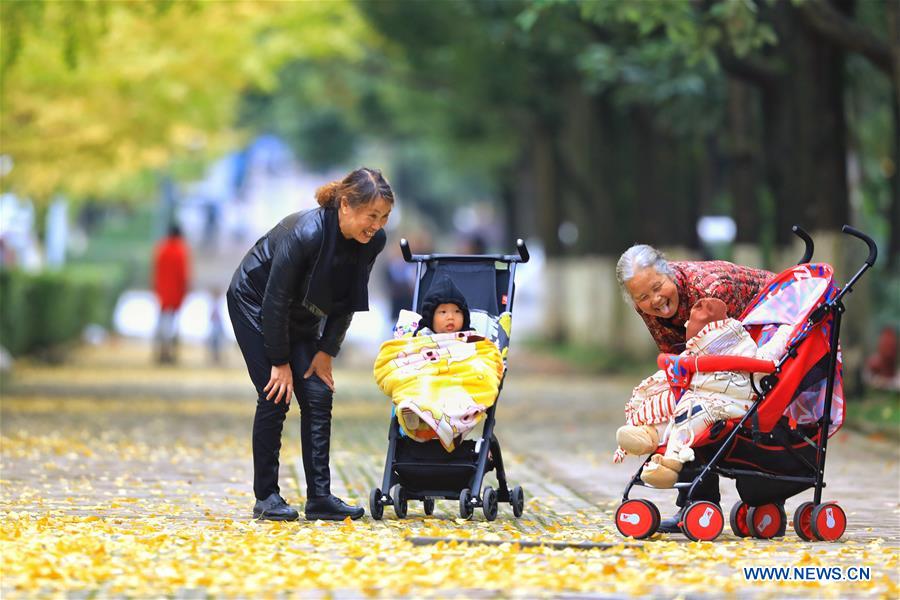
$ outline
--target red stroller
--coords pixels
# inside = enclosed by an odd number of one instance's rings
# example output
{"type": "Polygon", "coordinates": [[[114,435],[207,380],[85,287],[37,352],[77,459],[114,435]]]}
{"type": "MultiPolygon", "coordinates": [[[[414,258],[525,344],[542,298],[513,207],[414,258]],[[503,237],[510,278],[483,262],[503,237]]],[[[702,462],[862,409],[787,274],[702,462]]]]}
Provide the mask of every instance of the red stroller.
{"type": "MultiPolygon", "coordinates": [[[[795,324],[785,355],[777,362],[732,356],[685,357],[660,353],[657,364],[665,370],[676,398],[680,398],[689,385],[694,372],[737,371],[766,374],[757,385],[751,377],[756,401],[742,418],[718,422],[696,438],[693,446],[711,445],[716,452],[691,482],[676,483],[675,488],[688,488],[687,502],[681,516],[680,528],[689,539],[711,541],[723,531],[725,518],[720,506],[708,501],[692,501],[703,478],[712,473],[735,479],[740,499],[730,511],[730,525],[736,536],[766,539],[785,534],[787,522],[783,501],[814,486],[814,501],[801,503],[794,515],[794,530],[803,540],[839,540],[846,528],[846,514],[835,501],[822,502],[827,441],[843,424],[844,415],[839,338],[844,296],[850,293],[853,285],[876,260],[878,250],[872,238],[846,225],[842,231],[866,242],[870,252],[864,264],[842,290],[833,283],[833,268],[826,264],[809,264],[814,245],[807,233],[795,225],[792,231],[804,240],[807,249],[801,263],[781,273],[763,289],[739,318],[758,345],[772,333],[774,322],[795,324]]],[[[654,534],[660,523],[660,513],[650,500],[628,498],[633,485],[646,485],[639,479],[649,456],[630,481],[615,515],[616,525],[621,534],[642,540],[654,534]]]]}

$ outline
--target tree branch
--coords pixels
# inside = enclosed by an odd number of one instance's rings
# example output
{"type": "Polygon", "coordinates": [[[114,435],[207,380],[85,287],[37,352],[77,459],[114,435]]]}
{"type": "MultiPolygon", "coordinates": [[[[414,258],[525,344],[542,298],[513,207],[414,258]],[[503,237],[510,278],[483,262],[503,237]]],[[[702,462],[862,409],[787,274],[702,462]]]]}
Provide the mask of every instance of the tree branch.
{"type": "Polygon", "coordinates": [[[762,88],[769,88],[776,85],[781,75],[780,70],[774,65],[762,59],[750,57],[739,58],[732,52],[723,46],[719,46],[716,50],[717,59],[724,70],[731,76],[762,88]]]}
{"type": "Polygon", "coordinates": [[[871,31],[848,18],[825,0],[808,0],[798,5],[798,11],[804,23],[817,33],[827,40],[847,50],[856,52],[864,56],[876,67],[891,77],[893,76],[893,67],[890,48],[886,42],[880,39],[871,31]]]}

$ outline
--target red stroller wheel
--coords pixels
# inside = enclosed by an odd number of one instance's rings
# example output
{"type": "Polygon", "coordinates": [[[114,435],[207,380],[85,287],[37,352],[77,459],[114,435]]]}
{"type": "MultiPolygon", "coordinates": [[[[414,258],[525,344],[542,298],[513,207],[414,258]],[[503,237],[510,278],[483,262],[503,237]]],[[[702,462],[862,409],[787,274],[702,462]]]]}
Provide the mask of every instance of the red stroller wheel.
{"type": "Polygon", "coordinates": [[[747,504],[742,501],[738,501],[732,508],[730,514],[730,525],[733,532],[736,536],[743,538],[751,535],[747,519],[749,507],[747,504]]]}
{"type": "Polygon", "coordinates": [[[623,536],[639,539],[644,539],[653,535],[658,529],[660,522],[660,513],[652,502],[642,499],[632,499],[624,502],[617,509],[615,516],[616,527],[623,536]]]}
{"type": "Polygon", "coordinates": [[[811,526],[813,509],[816,505],[812,502],[805,502],[798,506],[794,513],[793,522],[793,526],[795,531],[800,538],[806,541],[812,541],[816,538],[811,526]]]}
{"type": "Polygon", "coordinates": [[[842,536],[846,528],[846,516],[842,508],[833,502],[826,502],[814,508],[811,517],[811,528],[813,533],[819,540],[826,541],[836,541],[842,536]]]}
{"type": "Polygon", "coordinates": [[[759,539],[768,539],[783,536],[786,526],[786,515],[782,505],[774,503],[770,503],[761,506],[749,508],[747,519],[750,534],[759,539]]]}
{"type": "Polygon", "coordinates": [[[685,535],[693,541],[712,541],[721,534],[724,526],[724,516],[719,506],[709,501],[696,501],[687,506],[682,516],[681,528],[685,535]]]}

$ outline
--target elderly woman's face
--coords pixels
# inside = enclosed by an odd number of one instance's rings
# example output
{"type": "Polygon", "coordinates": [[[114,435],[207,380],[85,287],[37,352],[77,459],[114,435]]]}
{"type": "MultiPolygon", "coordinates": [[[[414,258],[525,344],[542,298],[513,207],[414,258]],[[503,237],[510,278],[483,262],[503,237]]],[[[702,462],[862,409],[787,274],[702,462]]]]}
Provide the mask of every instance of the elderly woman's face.
{"type": "Polygon", "coordinates": [[[648,315],[664,318],[670,318],[675,315],[679,302],[678,290],[671,278],[658,272],[652,266],[637,271],[633,277],[624,284],[637,308],[648,315]]]}

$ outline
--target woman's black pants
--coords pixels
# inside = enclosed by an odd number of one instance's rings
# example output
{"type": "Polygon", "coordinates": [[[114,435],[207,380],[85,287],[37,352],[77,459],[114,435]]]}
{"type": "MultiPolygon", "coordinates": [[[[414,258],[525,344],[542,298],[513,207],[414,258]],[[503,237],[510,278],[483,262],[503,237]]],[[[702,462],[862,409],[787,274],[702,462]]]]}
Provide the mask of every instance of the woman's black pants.
{"type": "MultiPolygon", "coordinates": [[[[282,429],[292,399],[277,404],[272,400],[267,400],[263,390],[270,378],[272,365],[266,356],[262,334],[255,330],[240,313],[228,296],[229,312],[237,341],[246,363],[249,374],[258,395],[252,435],[254,470],[254,491],[256,498],[262,500],[274,493],[279,493],[278,477],[282,429]]],[[[294,380],[294,387],[301,413],[301,440],[302,460],[307,486],[307,497],[319,497],[330,495],[330,480],[329,457],[333,392],[317,375],[302,379],[317,350],[315,340],[302,340],[291,343],[290,364],[294,380]]]]}

